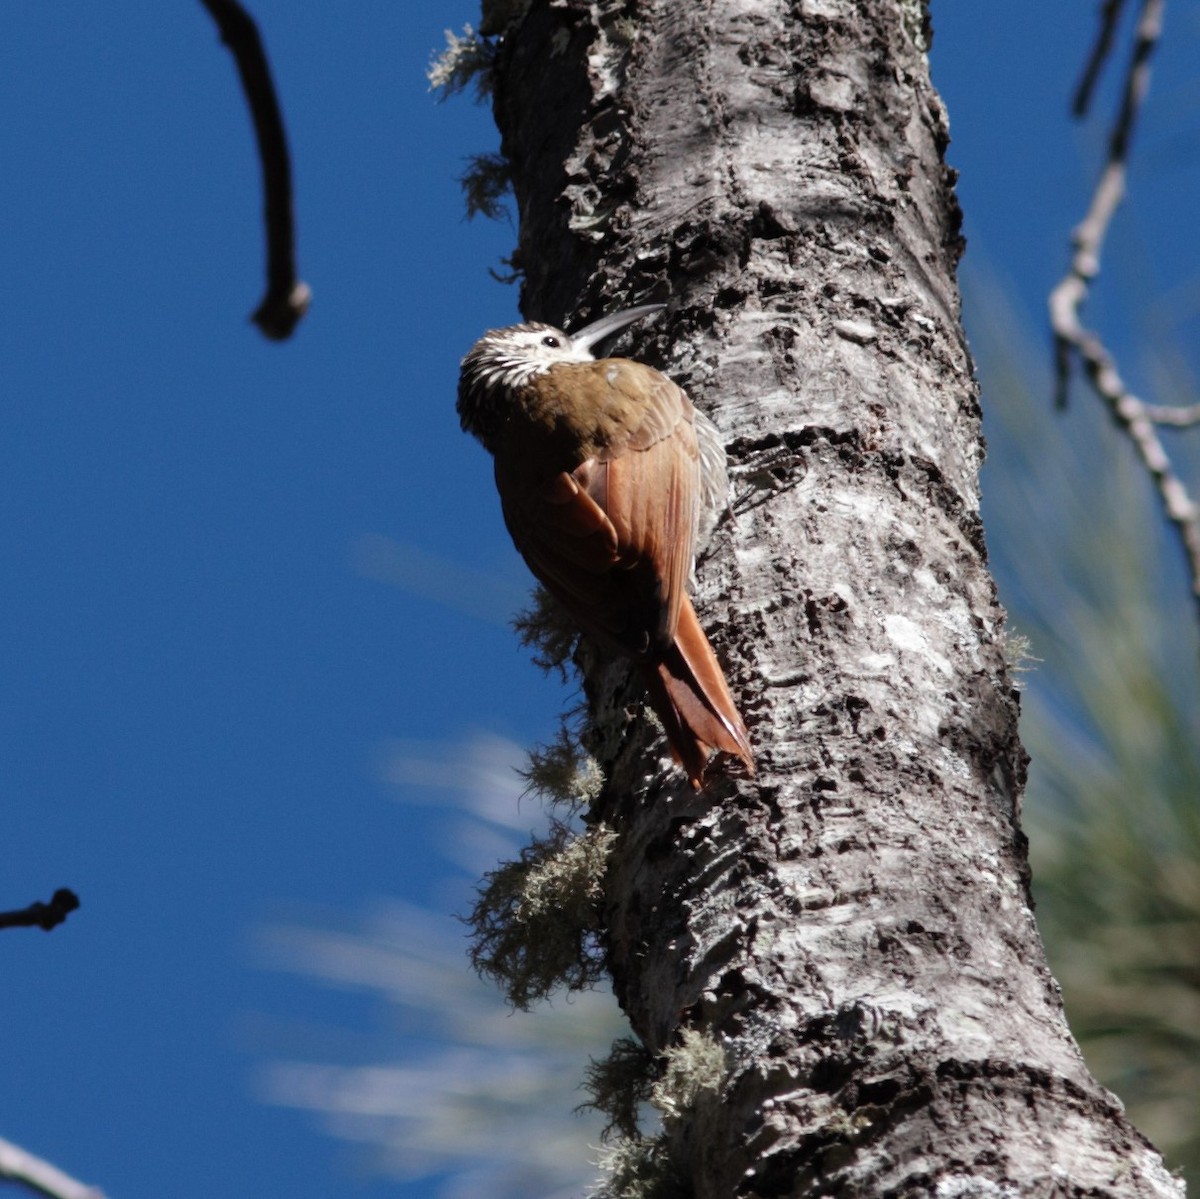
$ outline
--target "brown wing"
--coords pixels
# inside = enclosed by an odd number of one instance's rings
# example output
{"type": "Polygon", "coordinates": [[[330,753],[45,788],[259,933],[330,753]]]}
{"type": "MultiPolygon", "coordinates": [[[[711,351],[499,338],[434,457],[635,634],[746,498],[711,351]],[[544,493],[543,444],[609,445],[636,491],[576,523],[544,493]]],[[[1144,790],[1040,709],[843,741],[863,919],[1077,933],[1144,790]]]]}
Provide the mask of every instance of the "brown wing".
{"type": "Polygon", "coordinates": [[[656,635],[663,647],[673,641],[694,561],[699,499],[699,460],[692,404],[683,391],[663,374],[638,363],[615,359],[603,364],[612,386],[642,396],[644,419],[624,438],[619,438],[597,454],[595,467],[585,463],[576,474],[609,515],[621,546],[654,565],[661,607],[656,635]]]}
{"type": "Polygon", "coordinates": [[[549,397],[552,403],[570,404],[587,395],[588,409],[577,416],[584,430],[582,460],[572,469],[538,479],[529,462],[516,455],[496,456],[496,478],[508,527],[517,546],[535,574],[586,630],[637,657],[663,649],[673,641],[694,555],[698,497],[698,459],[691,401],[674,383],[653,369],[629,360],[609,359],[594,363],[557,365],[548,375],[562,395],[549,397]]]}

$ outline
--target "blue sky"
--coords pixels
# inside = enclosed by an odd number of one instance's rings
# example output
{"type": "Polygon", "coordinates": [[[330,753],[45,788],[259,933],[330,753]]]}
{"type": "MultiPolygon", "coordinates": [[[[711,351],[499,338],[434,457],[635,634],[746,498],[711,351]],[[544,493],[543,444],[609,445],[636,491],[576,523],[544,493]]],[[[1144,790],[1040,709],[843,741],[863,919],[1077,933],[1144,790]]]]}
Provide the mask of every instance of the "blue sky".
{"type": "MultiPolygon", "coordinates": [[[[318,5],[255,2],[286,112],[296,176],[301,272],[314,288],[314,307],[290,344],[267,344],[247,322],[263,287],[257,163],[232,65],[200,4],[124,6],[21,2],[6,7],[6,63],[0,75],[0,260],[5,431],[0,449],[0,792],[7,821],[0,907],[17,907],[70,885],[84,907],[55,933],[5,932],[6,986],[0,994],[0,1132],[121,1199],[239,1195],[432,1195],[431,1184],[383,1182],[305,1114],[258,1101],[262,1061],[302,1045],[364,1055],[383,1008],[366,990],[321,989],[265,963],[263,927],[366,911],[386,896],[437,910],[461,909],[468,872],[527,818],[496,819],[465,846],[423,761],[462,766],[485,735],[525,744],[551,735],[562,692],[533,668],[504,625],[528,581],[504,534],[483,453],[459,432],[452,404],[459,357],[484,328],[515,319],[516,292],[488,276],[515,240],[508,224],[465,221],[457,179],[470,153],[496,148],[489,112],[462,98],[436,104],[423,74],[445,31],[477,18],[470,3],[318,5]],[[319,1042],[328,1027],[368,1029],[351,1044],[319,1042]]],[[[1100,137],[1071,125],[1066,100],[1096,19],[1093,1],[937,2],[934,77],[947,100],[973,262],[992,264],[1039,326],[1044,293],[1065,264],[1066,232],[1083,212],[1100,137]]],[[[1152,216],[1117,222],[1152,267],[1133,281],[1152,295],[1195,278],[1197,13],[1175,6],[1134,183],[1161,201],[1152,216]]]]}

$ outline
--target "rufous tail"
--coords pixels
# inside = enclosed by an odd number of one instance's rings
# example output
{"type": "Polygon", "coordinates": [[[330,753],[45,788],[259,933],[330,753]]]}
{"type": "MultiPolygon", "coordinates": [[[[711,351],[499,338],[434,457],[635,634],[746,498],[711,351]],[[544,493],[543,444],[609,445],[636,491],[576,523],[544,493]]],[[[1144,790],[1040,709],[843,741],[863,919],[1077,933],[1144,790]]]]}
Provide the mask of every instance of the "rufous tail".
{"type": "Polygon", "coordinates": [[[672,754],[686,772],[693,788],[699,789],[710,754],[715,750],[738,757],[753,776],[754,762],[747,731],[732,698],[719,663],[697,619],[689,598],[684,596],[675,641],[661,661],[644,667],[649,701],[662,722],[672,754]]]}

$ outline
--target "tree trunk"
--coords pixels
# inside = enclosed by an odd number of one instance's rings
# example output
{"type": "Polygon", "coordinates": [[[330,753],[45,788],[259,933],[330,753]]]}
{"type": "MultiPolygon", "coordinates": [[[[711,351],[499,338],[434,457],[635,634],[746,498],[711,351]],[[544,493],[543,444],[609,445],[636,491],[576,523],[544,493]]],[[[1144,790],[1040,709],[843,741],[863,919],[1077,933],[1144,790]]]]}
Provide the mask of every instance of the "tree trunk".
{"type": "Polygon", "coordinates": [[[667,1146],[675,1179],[694,1196],[873,1195],[1179,1195],[1183,1189],[1089,1073],[1069,1032],[1031,915],[1025,842],[1017,820],[1025,763],[979,516],[980,414],[954,274],[962,246],[944,110],[929,81],[920,0],[536,0],[508,28],[496,72],[496,111],[518,198],[525,315],[570,325],[636,301],[670,298],[666,317],[634,335],[638,356],[668,372],[719,425],[730,453],[735,515],[720,526],[698,571],[697,607],[752,732],[759,777],[716,782],[698,795],[647,748],[645,721],[628,723],[623,671],[596,665],[588,689],[606,745],[608,784],[595,812],[620,834],[606,883],[606,946],[620,1002],[652,1055],[700,1039],[723,1047],[723,1070],[668,1111],[667,1146]]]}

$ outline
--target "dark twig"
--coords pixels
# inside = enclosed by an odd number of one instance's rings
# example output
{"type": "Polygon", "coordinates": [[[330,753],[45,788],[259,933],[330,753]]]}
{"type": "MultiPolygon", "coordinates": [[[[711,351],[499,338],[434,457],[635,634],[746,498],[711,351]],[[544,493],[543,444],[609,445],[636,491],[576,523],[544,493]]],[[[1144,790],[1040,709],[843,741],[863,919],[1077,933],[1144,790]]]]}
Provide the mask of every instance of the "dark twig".
{"type": "Polygon", "coordinates": [[[23,909],[0,913],[0,929],[14,927],[39,927],[46,931],[53,929],[64,921],[69,913],[80,907],[80,901],[70,889],[60,888],[54,894],[49,904],[36,902],[23,909]]]}
{"type": "Polygon", "coordinates": [[[105,1199],[101,1191],[78,1181],[43,1159],[39,1158],[11,1142],[0,1140],[0,1180],[11,1181],[49,1199],[105,1199]]]}
{"type": "Polygon", "coordinates": [[[1129,144],[1137,116],[1149,82],[1149,59],[1160,37],[1165,0],[1143,0],[1121,104],[1109,141],[1108,159],[1085,218],[1074,232],[1075,250],[1069,271],[1050,293],[1049,305],[1055,345],[1058,404],[1065,404],[1072,358],[1078,356],[1088,380],[1133,444],[1157,488],[1163,511],[1177,532],[1187,559],[1193,594],[1200,607],[1200,510],[1174,471],[1154,423],[1180,426],[1197,422],[1196,408],[1175,409],[1148,405],[1133,396],[1121,378],[1115,362],[1099,335],[1083,326],[1079,311],[1088,294],[1090,283],[1099,275],[1101,250],[1112,217],[1124,194],[1129,144]]]}
{"type": "Polygon", "coordinates": [[[237,0],[200,0],[217,25],[222,40],[233,54],[254,123],[263,176],[267,251],[267,291],[251,318],[268,339],[281,340],[288,338],[310,304],[311,289],[297,278],[291,172],[283,120],[258,27],[237,0]]]}
{"type": "Polygon", "coordinates": [[[1101,70],[1110,55],[1116,31],[1125,0],[1101,0],[1100,25],[1096,40],[1074,95],[1072,110],[1076,117],[1085,116],[1089,107],[1093,91],[1101,70]]]}

